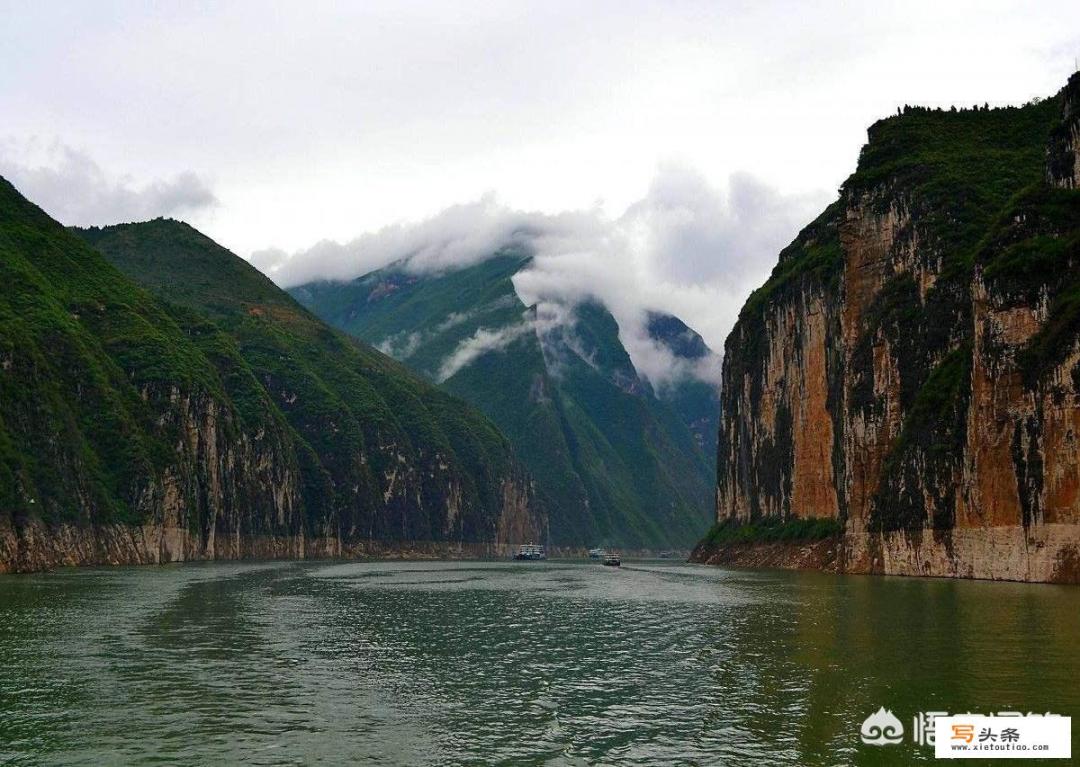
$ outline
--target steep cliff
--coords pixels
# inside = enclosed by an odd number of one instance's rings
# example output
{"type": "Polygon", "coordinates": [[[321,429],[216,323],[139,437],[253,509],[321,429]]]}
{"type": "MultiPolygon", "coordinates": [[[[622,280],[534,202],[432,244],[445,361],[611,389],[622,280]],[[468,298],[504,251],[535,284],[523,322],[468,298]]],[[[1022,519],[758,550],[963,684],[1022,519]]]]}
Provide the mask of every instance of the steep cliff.
{"type": "Polygon", "coordinates": [[[323,326],[249,267],[182,224],[167,221],[95,231],[88,237],[121,251],[139,249],[138,276],[172,303],[139,288],[73,232],[65,230],[0,180],[0,414],[0,571],[39,569],[61,564],[126,563],[220,558],[336,555],[407,544],[484,549],[543,536],[543,520],[533,502],[531,484],[494,426],[468,406],[427,385],[392,361],[323,326]]]}
{"type": "MultiPolygon", "coordinates": [[[[1080,290],[1080,203],[1076,157],[1080,103],[1080,74],[1057,97],[1016,108],[942,111],[912,108],[872,126],[856,172],[845,182],[838,199],[783,252],[769,281],[751,296],[726,344],[718,450],[717,541],[733,528],[772,530],[807,519],[835,520],[842,533],[833,565],[847,571],[1071,582],[1080,578],[1080,290]]],[[[703,546],[696,558],[720,557],[717,546],[703,546]]]]}

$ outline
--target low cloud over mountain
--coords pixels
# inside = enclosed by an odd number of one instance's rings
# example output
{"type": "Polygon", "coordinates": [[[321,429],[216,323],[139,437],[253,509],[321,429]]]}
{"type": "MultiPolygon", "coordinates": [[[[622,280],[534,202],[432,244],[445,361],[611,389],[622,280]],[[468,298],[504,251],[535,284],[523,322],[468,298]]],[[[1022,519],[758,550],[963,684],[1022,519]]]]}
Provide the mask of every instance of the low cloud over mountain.
{"type": "Polygon", "coordinates": [[[715,361],[695,363],[671,359],[670,351],[649,338],[644,325],[647,310],[676,314],[701,333],[712,348],[719,350],[747,293],[765,279],[778,251],[826,200],[824,194],[785,196],[746,174],[732,174],[724,190],[711,186],[702,175],[686,167],[671,165],[661,168],[645,196],[616,218],[597,208],[552,214],[514,210],[490,194],[470,203],[452,206],[423,221],[390,226],[344,243],[326,241],[292,254],[274,248],[253,253],[252,262],[285,288],[314,280],[347,280],[402,260],[410,271],[421,273],[446,271],[480,262],[510,244],[528,248],[535,256],[531,267],[514,278],[515,289],[526,305],[547,302],[574,303],[592,298],[601,301],[619,321],[621,336],[639,370],[656,384],[692,365],[696,376],[711,380],[719,374],[715,361]]]}

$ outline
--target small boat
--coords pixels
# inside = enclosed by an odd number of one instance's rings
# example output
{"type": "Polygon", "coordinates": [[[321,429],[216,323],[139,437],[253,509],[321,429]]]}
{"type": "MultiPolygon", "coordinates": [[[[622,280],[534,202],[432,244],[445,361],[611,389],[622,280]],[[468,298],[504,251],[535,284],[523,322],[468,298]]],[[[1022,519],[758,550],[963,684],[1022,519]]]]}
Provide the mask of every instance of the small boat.
{"type": "Polygon", "coordinates": [[[605,557],[605,553],[604,549],[600,548],[595,548],[588,550],[589,559],[602,559],[605,557]]]}
{"type": "Polygon", "coordinates": [[[603,566],[621,567],[621,560],[618,554],[613,553],[605,556],[603,560],[603,566]]]}
{"type": "Polygon", "coordinates": [[[514,555],[514,559],[518,561],[538,561],[546,559],[546,554],[543,546],[534,544],[525,544],[520,546],[518,552],[514,555]]]}

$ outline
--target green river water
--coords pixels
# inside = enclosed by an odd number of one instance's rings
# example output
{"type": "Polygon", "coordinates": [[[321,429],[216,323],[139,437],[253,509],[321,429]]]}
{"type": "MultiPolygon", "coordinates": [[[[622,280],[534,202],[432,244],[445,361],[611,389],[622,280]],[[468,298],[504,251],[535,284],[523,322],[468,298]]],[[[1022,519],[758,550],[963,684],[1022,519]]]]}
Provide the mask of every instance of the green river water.
{"type": "Polygon", "coordinates": [[[116,764],[659,765],[730,765],[905,764],[933,761],[933,748],[913,744],[911,719],[919,712],[1052,712],[1080,717],[1080,589],[1041,585],[738,571],[663,562],[625,562],[621,570],[583,562],[509,563],[455,562],[278,563],[274,562],[76,570],[28,576],[0,576],[0,764],[112,765],[116,764]],[[907,730],[901,745],[877,747],[859,743],[860,722],[881,705],[893,711],[907,730]]]}

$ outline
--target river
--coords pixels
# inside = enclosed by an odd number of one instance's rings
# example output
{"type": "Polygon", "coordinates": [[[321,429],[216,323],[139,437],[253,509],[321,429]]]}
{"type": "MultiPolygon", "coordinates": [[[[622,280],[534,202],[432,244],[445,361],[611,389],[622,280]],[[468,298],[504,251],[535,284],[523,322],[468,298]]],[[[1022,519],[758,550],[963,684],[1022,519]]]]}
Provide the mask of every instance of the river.
{"type": "Polygon", "coordinates": [[[734,765],[901,764],[932,760],[933,748],[914,744],[914,717],[920,712],[1047,712],[1080,716],[1080,589],[1058,586],[731,570],[664,562],[626,562],[619,570],[594,563],[380,562],[347,563],[273,562],[73,570],[0,578],[0,764],[96,765],[135,764],[635,765],[640,764],[734,765]],[[900,745],[868,746],[858,739],[861,721],[882,706],[894,712],[908,732],[900,745]]]}

